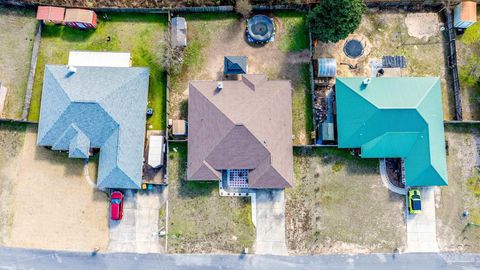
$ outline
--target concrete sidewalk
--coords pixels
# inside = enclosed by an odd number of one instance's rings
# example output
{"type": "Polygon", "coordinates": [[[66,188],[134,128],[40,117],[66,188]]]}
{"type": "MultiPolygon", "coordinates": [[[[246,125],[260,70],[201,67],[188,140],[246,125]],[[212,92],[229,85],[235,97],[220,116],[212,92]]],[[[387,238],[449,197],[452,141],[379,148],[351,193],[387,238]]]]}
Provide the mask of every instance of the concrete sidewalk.
{"type": "Polygon", "coordinates": [[[288,255],[285,238],[285,209],[284,190],[258,190],[256,193],[256,240],[254,245],[255,253],[258,254],[288,255]]]}
{"type": "Polygon", "coordinates": [[[406,224],[407,222],[407,245],[406,252],[438,252],[439,250],[436,237],[436,227],[435,208],[434,187],[425,187],[421,189],[422,205],[422,210],[420,214],[409,214],[407,204],[406,224]]]}
{"type": "Polygon", "coordinates": [[[160,244],[158,229],[159,210],[166,200],[165,188],[156,188],[151,191],[130,191],[125,192],[123,219],[120,221],[109,220],[110,240],[108,248],[108,252],[124,252],[147,253],[159,253],[163,252],[163,248],[160,244]]]}

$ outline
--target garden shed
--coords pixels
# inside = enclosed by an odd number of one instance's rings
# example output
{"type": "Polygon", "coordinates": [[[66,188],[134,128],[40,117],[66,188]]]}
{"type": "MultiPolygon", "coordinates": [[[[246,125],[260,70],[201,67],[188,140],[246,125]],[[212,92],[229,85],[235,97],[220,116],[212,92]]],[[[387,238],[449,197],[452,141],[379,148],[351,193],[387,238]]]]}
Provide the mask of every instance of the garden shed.
{"type": "Polygon", "coordinates": [[[186,47],[187,45],[187,24],[185,18],[181,17],[173,17],[171,21],[171,28],[172,42],[175,48],[176,47],[186,47]]]}
{"type": "Polygon", "coordinates": [[[66,9],[65,13],[64,24],[71,27],[75,28],[84,29],[92,29],[96,28],[97,24],[97,16],[95,12],[91,10],[81,9],[66,9]]]}
{"type": "Polygon", "coordinates": [[[477,1],[465,0],[459,4],[455,7],[454,14],[454,25],[456,28],[460,28],[464,29],[467,28],[477,22],[477,1]]]}
{"type": "Polygon", "coordinates": [[[247,57],[245,56],[225,56],[224,59],[224,74],[227,75],[231,75],[246,74],[248,70],[247,69],[247,57]]]}
{"type": "Polygon", "coordinates": [[[317,76],[320,78],[329,77],[335,77],[336,75],[336,60],[333,58],[320,58],[316,61],[318,61],[318,72],[317,76]]]}
{"type": "Polygon", "coordinates": [[[36,16],[37,20],[41,20],[45,23],[49,23],[62,24],[64,20],[65,12],[65,8],[60,7],[44,6],[39,6],[37,10],[37,14],[36,16]]]}

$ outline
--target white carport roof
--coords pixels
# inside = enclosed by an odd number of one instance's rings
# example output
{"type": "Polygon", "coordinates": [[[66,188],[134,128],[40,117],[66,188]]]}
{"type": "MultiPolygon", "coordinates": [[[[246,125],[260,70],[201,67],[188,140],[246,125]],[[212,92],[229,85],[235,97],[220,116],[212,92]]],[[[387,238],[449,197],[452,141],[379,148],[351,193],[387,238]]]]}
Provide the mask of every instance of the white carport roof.
{"type": "Polygon", "coordinates": [[[83,66],[106,67],[131,67],[130,54],[129,52],[104,52],[82,51],[70,51],[69,55],[68,66],[83,66]]]}

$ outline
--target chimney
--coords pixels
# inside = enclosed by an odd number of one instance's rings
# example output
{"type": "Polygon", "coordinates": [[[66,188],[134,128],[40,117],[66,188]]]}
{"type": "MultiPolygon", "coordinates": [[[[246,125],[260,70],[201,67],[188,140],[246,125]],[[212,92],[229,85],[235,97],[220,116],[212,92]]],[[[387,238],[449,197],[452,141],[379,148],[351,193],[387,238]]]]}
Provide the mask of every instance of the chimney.
{"type": "Polygon", "coordinates": [[[216,87],[217,91],[221,91],[223,88],[223,82],[218,82],[217,85],[217,89],[216,87]]]}
{"type": "Polygon", "coordinates": [[[367,78],[363,80],[362,84],[365,86],[369,85],[371,82],[371,78],[367,78]]]}

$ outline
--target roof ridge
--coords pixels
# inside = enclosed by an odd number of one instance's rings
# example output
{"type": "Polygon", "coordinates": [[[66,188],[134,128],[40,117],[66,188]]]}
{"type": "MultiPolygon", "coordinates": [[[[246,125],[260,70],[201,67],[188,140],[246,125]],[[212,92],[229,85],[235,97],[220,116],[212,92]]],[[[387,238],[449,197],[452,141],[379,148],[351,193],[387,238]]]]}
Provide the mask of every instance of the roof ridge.
{"type": "Polygon", "coordinates": [[[420,99],[418,103],[416,104],[416,108],[417,108],[424,102],[427,95],[430,94],[430,90],[431,92],[433,88],[436,83],[439,82],[439,78],[437,77],[427,77],[425,78],[430,78],[434,79],[433,82],[428,89],[423,95],[420,99]]]}

